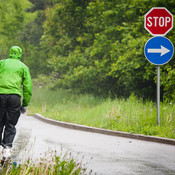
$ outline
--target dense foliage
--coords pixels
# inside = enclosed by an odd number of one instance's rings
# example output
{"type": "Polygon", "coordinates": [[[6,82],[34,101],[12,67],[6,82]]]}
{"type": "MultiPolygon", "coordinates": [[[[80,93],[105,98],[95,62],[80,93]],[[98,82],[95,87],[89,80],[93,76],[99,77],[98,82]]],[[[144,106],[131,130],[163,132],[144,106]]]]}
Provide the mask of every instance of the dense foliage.
{"type": "MultiPolygon", "coordinates": [[[[20,1],[14,0],[3,1],[1,2],[0,10],[4,13],[0,13],[1,19],[0,34],[1,36],[0,41],[2,46],[0,52],[3,57],[7,54],[8,47],[15,43],[21,45],[24,51],[24,62],[30,67],[33,77],[37,77],[40,74],[45,74],[51,76],[54,81],[54,88],[60,87],[68,89],[72,89],[79,92],[88,92],[105,96],[124,96],[126,97],[132,94],[146,98],[155,98],[156,92],[156,67],[148,62],[144,55],[144,46],[146,42],[151,36],[144,28],[144,14],[153,7],[166,7],[173,15],[175,12],[175,0],[117,0],[106,1],[102,0],[31,0],[20,3],[20,1]]],[[[174,90],[175,81],[174,58],[168,64],[161,66],[161,95],[164,99],[169,100],[175,99],[175,88],[174,90]]],[[[171,30],[167,36],[174,44],[175,38],[175,31],[171,30]]]]}

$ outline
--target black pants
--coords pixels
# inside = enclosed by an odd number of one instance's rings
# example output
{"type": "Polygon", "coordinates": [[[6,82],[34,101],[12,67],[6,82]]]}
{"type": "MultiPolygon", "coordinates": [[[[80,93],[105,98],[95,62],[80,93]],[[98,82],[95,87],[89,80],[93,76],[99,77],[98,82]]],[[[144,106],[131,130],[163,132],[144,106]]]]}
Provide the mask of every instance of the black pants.
{"type": "Polygon", "coordinates": [[[2,147],[9,146],[13,147],[12,146],[13,141],[16,134],[16,130],[15,125],[17,124],[20,114],[21,103],[20,96],[13,94],[8,95],[4,94],[0,94],[0,145],[4,146],[2,147]]]}

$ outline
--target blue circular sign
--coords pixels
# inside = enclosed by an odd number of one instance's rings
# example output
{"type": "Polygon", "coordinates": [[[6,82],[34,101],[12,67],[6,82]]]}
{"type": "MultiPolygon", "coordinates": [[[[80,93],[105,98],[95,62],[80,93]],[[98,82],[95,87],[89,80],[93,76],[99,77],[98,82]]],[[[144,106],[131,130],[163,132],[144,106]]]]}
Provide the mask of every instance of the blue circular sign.
{"type": "Polygon", "coordinates": [[[148,60],[150,62],[153,64],[157,65],[161,65],[165,64],[170,61],[173,56],[174,52],[174,47],[171,41],[165,37],[157,36],[158,37],[153,37],[149,39],[145,45],[144,51],[145,55],[145,56],[148,60]]]}

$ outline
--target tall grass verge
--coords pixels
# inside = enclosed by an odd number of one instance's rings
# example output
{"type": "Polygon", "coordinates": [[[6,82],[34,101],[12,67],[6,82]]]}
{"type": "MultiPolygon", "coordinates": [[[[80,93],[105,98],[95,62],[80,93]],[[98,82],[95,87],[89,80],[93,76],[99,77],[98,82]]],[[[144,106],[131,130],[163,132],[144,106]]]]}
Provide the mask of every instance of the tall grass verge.
{"type": "Polygon", "coordinates": [[[30,114],[39,113],[48,118],[51,118],[56,120],[74,123],[90,126],[109,129],[114,130],[124,131],[137,134],[141,134],[158,136],[171,138],[175,138],[175,105],[171,103],[167,103],[165,104],[161,103],[160,112],[161,119],[160,126],[157,126],[157,119],[156,104],[150,101],[144,101],[141,99],[137,99],[133,94],[127,99],[105,99],[91,95],[87,94],[83,95],[79,94],[73,94],[70,92],[61,89],[56,91],[52,91],[47,89],[41,88],[34,88],[33,95],[29,109],[30,114]]]}

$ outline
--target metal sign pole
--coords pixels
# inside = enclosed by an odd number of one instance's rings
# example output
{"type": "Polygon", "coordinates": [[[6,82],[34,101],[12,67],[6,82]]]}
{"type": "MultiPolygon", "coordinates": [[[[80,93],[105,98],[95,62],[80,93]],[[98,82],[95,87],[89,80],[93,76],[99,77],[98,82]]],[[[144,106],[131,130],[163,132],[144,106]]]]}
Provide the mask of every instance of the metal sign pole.
{"type": "Polygon", "coordinates": [[[160,123],[160,67],[158,64],[157,69],[157,124],[159,127],[160,123]]]}

